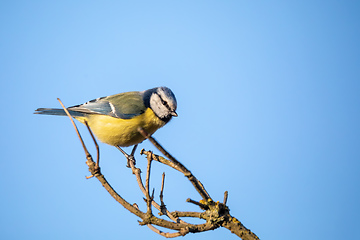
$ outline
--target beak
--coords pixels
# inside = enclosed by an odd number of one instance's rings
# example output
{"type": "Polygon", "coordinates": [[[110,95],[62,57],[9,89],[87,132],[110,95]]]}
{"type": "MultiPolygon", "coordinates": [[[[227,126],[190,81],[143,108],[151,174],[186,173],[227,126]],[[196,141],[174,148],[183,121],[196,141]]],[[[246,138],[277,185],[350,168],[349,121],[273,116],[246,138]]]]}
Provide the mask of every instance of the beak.
{"type": "Polygon", "coordinates": [[[171,113],[172,116],[177,117],[179,115],[174,111],[172,112],[171,113]]]}

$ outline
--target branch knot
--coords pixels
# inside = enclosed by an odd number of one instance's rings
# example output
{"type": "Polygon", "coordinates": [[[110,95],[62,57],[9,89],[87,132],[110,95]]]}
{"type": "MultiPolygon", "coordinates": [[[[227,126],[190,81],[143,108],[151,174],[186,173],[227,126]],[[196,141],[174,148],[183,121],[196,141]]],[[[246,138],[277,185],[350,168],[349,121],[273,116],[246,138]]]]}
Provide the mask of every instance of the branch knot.
{"type": "Polygon", "coordinates": [[[212,224],[217,225],[215,226],[220,226],[223,222],[228,220],[230,216],[229,209],[225,204],[218,202],[220,201],[214,202],[211,200],[207,202],[208,211],[207,209],[202,216],[205,219],[212,224]]]}

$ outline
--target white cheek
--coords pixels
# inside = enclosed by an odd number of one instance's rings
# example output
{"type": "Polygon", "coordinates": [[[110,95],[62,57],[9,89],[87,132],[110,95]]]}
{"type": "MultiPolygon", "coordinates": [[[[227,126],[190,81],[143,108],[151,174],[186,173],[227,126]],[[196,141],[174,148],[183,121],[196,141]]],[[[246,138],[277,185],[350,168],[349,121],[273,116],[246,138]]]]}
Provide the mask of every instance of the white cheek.
{"type": "Polygon", "coordinates": [[[163,117],[163,113],[162,108],[161,101],[159,97],[155,95],[156,96],[153,96],[150,100],[150,105],[152,109],[158,117],[163,117]]]}

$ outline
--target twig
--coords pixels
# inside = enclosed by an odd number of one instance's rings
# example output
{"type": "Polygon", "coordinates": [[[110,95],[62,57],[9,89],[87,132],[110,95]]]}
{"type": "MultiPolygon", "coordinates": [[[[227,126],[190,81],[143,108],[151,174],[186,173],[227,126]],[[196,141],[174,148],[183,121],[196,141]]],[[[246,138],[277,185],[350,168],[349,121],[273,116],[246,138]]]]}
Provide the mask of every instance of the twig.
{"type": "Polygon", "coordinates": [[[92,138],[96,148],[97,153],[97,157],[96,166],[99,167],[99,163],[100,153],[99,145],[97,143],[96,139],[93,134],[89,126],[87,121],[85,119],[84,122],[92,138]]]}
{"type": "Polygon", "coordinates": [[[180,217],[185,217],[200,218],[201,220],[202,216],[202,213],[201,212],[197,212],[183,211],[175,211],[171,213],[173,216],[180,217]]]}
{"type": "Polygon", "coordinates": [[[150,182],[150,172],[152,159],[151,154],[147,157],[148,162],[147,167],[145,186],[146,192],[146,197],[149,202],[150,200],[149,186],[150,182]]]}
{"type": "Polygon", "coordinates": [[[228,191],[225,191],[224,193],[224,197],[223,204],[226,205],[228,197],[228,191]]]}
{"type": "Polygon", "coordinates": [[[147,158],[148,162],[147,166],[146,179],[146,184],[145,186],[146,192],[147,210],[147,214],[152,215],[152,211],[151,207],[152,205],[152,201],[154,198],[154,190],[151,197],[150,194],[149,190],[150,186],[150,174],[152,159],[151,155],[150,154],[147,158]]]}
{"type": "Polygon", "coordinates": [[[165,180],[165,172],[163,172],[162,177],[162,182],[161,187],[160,194],[159,196],[161,205],[160,206],[162,215],[163,214],[166,214],[164,213],[166,209],[166,205],[164,204],[163,197],[164,186],[165,180]]]}
{"type": "Polygon", "coordinates": [[[185,201],[188,202],[189,202],[194,204],[205,210],[209,209],[210,208],[206,205],[199,202],[193,200],[189,198],[185,201]]]}
{"type": "Polygon", "coordinates": [[[69,118],[73,125],[78,136],[78,138],[79,138],[85,152],[86,157],[87,159],[90,155],[91,156],[87,149],[83,140],[75,123],[72,117],[65,106],[64,105],[60,99],[61,98],[57,98],[57,99],[61,105],[63,109],[69,118]]]}
{"type": "Polygon", "coordinates": [[[151,224],[147,224],[147,227],[156,233],[164,237],[169,238],[173,238],[181,236],[185,236],[179,232],[181,231],[172,233],[167,232],[163,232],[160,230],[156,228],[152,225],[151,224]]]}

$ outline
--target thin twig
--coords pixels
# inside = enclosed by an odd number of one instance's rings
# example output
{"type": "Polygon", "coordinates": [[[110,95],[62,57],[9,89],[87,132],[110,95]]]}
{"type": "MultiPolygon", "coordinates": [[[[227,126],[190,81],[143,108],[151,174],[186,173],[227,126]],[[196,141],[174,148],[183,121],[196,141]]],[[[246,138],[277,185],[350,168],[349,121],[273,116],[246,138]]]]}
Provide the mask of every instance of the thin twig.
{"type": "Polygon", "coordinates": [[[99,167],[99,163],[100,153],[99,145],[97,143],[96,139],[91,130],[90,126],[89,126],[87,121],[85,119],[84,122],[92,138],[96,148],[97,152],[97,157],[96,166],[99,167]]]}
{"type": "Polygon", "coordinates": [[[179,162],[168,152],[152,137],[142,128],[139,128],[138,130],[145,138],[149,139],[150,142],[162,153],[179,167],[182,171],[183,172],[189,172],[189,170],[179,162]]]}
{"type": "Polygon", "coordinates": [[[145,186],[146,192],[147,208],[147,213],[151,214],[151,208],[152,196],[151,198],[149,190],[150,180],[150,174],[152,158],[150,154],[147,158],[148,162],[147,166],[146,179],[145,186]]]}
{"type": "Polygon", "coordinates": [[[223,204],[226,205],[228,197],[228,191],[225,191],[224,193],[224,197],[223,204]]]}
{"type": "Polygon", "coordinates": [[[161,206],[160,204],[161,212],[163,215],[164,213],[165,208],[166,210],[166,205],[164,204],[163,197],[164,186],[165,180],[165,172],[163,172],[162,177],[162,181],[160,193],[160,197],[159,195],[161,206]]]}
{"type": "Polygon", "coordinates": [[[147,166],[146,178],[145,187],[147,195],[150,196],[149,194],[149,190],[150,174],[151,165],[152,159],[150,154],[147,158],[148,161],[147,166]]]}
{"type": "Polygon", "coordinates": [[[65,106],[64,105],[60,99],[61,98],[57,98],[57,99],[60,103],[63,109],[67,115],[70,119],[80,140],[82,145],[85,152],[86,157],[87,159],[90,155],[91,156],[85,145],[84,141],[83,140],[75,123],[72,117],[65,106]]]}
{"type": "Polygon", "coordinates": [[[201,203],[193,200],[189,198],[185,201],[188,202],[193,203],[194,204],[205,210],[209,209],[209,207],[208,206],[201,203]]]}
{"type": "Polygon", "coordinates": [[[154,198],[155,187],[154,189],[153,187],[152,195],[151,196],[151,200],[155,199],[154,198]]]}
{"type": "Polygon", "coordinates": [[[185,236],[179,232],[181,231],[172,233],[167,232],[163,232],[160,230],[156,228],[152,225],[151,224],[147,224],[147,227],[156,233],[164,237],[169,238],[173,238],[181,236],[185,236]]]}

